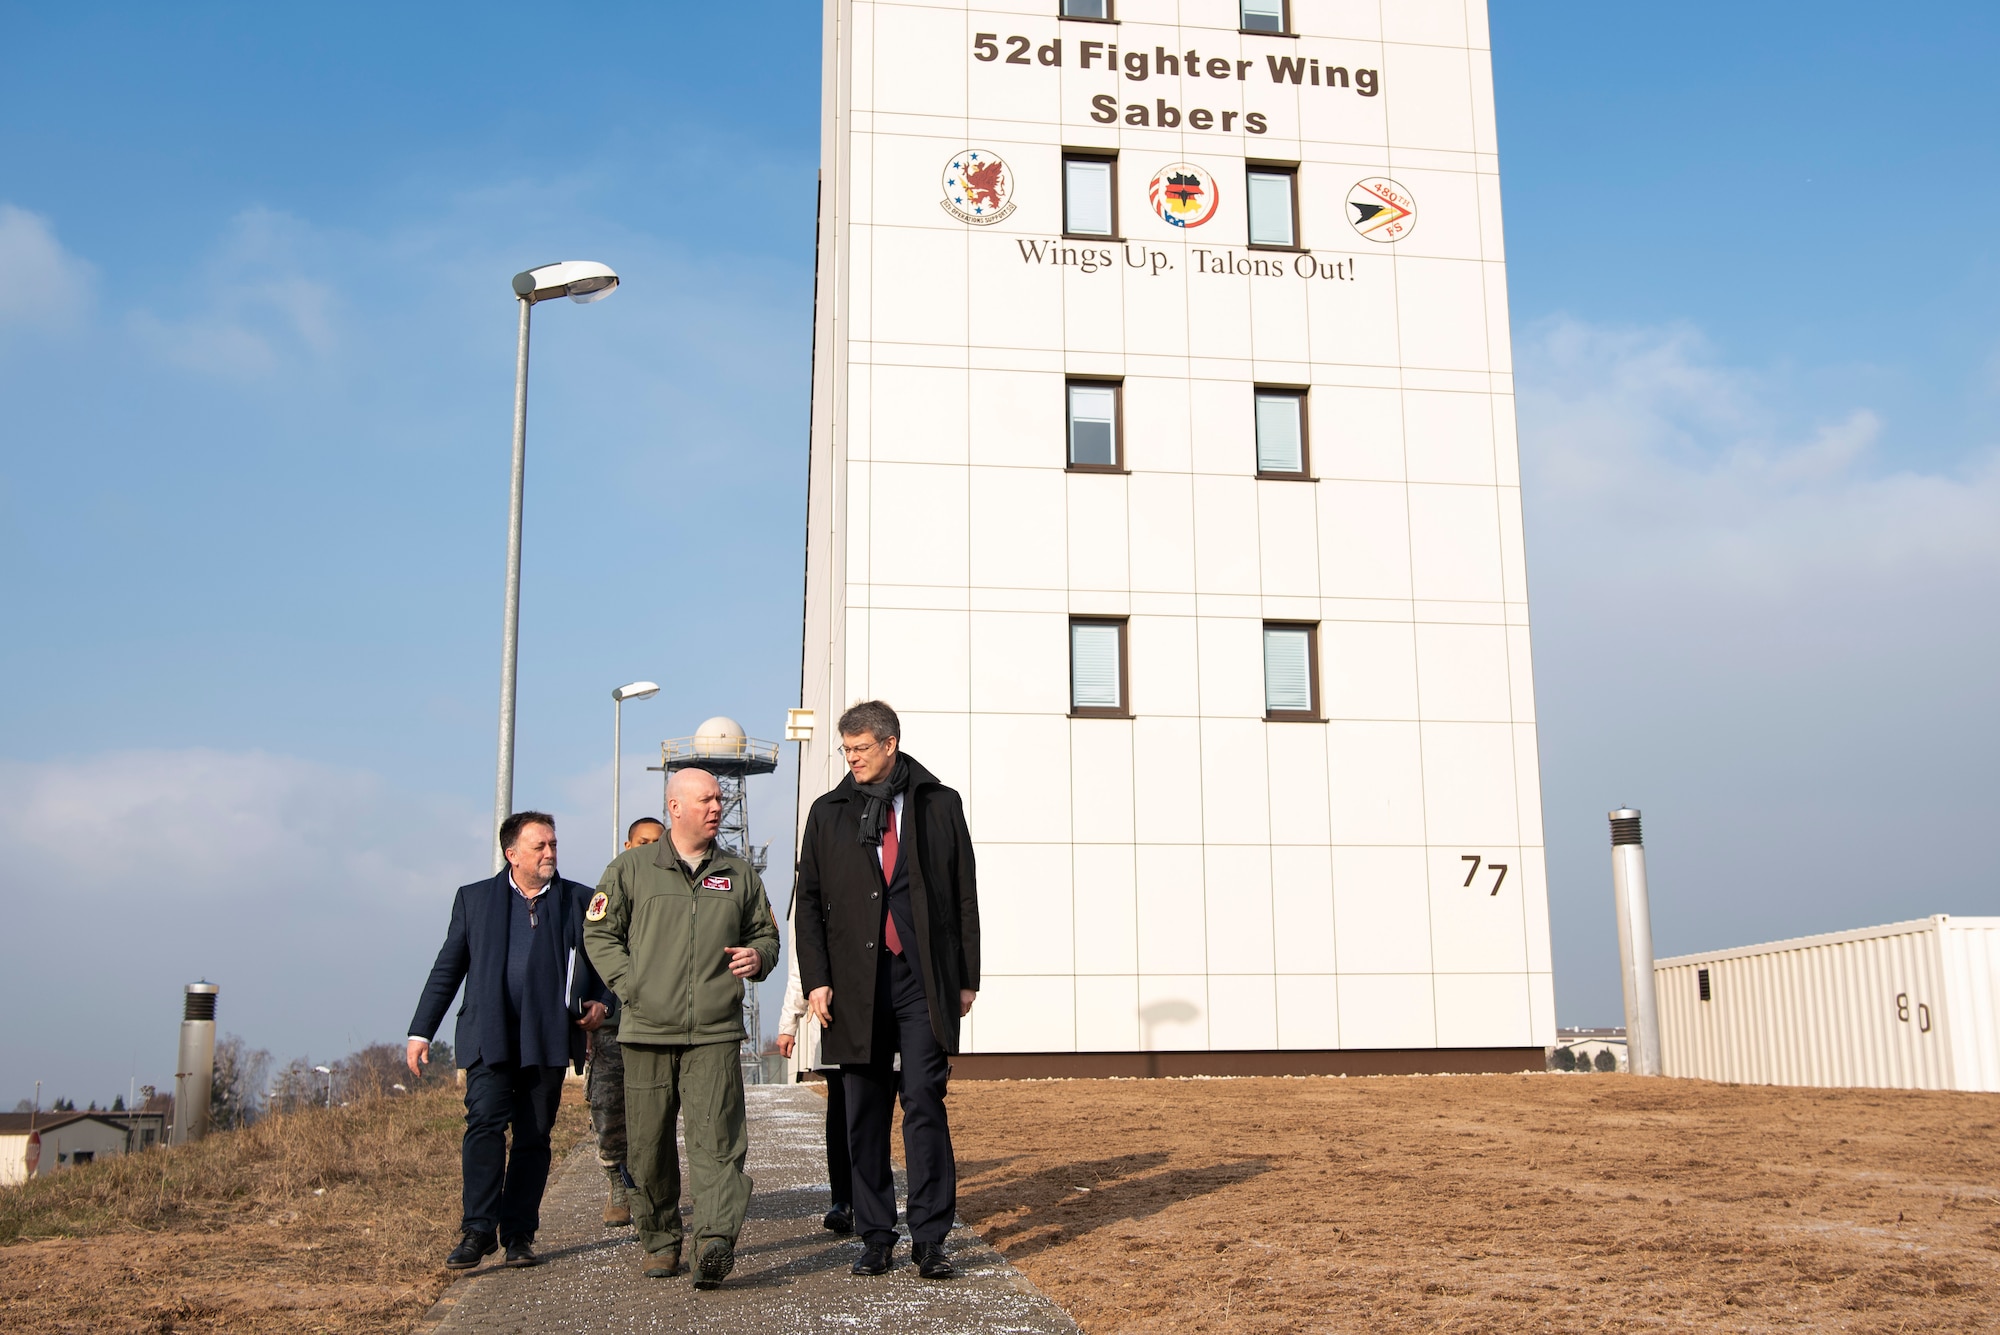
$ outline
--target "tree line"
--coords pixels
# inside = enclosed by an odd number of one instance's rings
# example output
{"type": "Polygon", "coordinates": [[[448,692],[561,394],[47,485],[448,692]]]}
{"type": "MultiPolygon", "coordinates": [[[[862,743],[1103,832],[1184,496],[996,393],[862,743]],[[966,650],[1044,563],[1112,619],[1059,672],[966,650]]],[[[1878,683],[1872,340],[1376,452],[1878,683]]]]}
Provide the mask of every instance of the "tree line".
{"type": "Polygon", "coordinates": [[[454,1080],[454,1061],[450,1043],[440,1041],[432,1045],[432,1060],[422,1077],[412,1077],[404,1063],[406,1050],[402,1044],[373,1043],[334,1061],[316,1061],[309,1056],[296,1057],[273,1071],[274,1060],[269,1050],[253,1049],[238,1036],[228,1035],[217,1041],[211,1088],[211,1124],[216,1130],[246,1126],[271,1112],[289,1112],[316,1106],[340,1106],[372,1098],[396,1095],[454,1080]]]}

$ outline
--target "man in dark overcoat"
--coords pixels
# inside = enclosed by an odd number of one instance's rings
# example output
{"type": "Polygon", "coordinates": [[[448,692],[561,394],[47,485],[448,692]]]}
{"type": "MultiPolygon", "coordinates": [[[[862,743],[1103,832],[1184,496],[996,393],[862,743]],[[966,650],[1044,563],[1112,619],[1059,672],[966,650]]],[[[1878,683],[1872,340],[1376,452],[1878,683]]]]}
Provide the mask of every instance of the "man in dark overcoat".
{"type": "Polygon", "coordinates": [[[896,1202],[890,1158],[891,1123],[899,1084],[903,1109],[912,1256],[924,1278],[949,1278],[953,1271],[943,1245],[956,1211],[956,1172],[945,1107],[950,1057],[958,1051],[961,1018],[971,1010],[979,985],[979,921],[973,848],[960,796],[900,749],[900,722],[889,705],[872,700],[845,711],[837,724],[850,773],[810,808],[801,841],[794,929],[802,986],[823,1029],[822,1061],[840,1066],[847,1104],[855,1226],[865,1245],[853,1273],[874,1276],[888,1271],[896,1238],[896,1202]]]}

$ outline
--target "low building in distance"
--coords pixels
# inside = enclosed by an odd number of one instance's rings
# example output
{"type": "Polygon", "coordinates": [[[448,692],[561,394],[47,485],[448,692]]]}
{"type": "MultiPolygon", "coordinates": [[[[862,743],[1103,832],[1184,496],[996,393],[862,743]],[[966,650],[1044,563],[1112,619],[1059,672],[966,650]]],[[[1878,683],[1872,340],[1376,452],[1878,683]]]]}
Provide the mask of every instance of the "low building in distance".
{"type": "Polygon", "coordinates": [[[1657,960],[1655,970],[1661,1029],[1663,1074],[1720,1081],[1786,1085],[2000,1091],[2000,918],[1941,915],[1898,923],[1657,960]]]}
{"type": "Polygon", "coordinates": [[[66,1167],[88,1164],[98,1159],[143,1151],[161,1144],[165,1134],[165,1116],[156,1112],[91,1111],[0,1114],[0,1186],[18,1185],[31,1175],[44,1176],[66,1167]],[[31,1158],[36,1160],[32,1175],[28,1166],[31,1158]],[[32,1141],[39,1136],[38,1155],[32,1141]]]}

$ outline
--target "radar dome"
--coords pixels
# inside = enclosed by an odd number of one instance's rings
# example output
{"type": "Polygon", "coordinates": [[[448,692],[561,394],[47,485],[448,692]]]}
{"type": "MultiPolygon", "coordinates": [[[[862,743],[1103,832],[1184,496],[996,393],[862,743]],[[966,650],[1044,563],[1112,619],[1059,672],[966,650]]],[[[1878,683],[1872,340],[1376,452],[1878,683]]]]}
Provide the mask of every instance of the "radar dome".
{"type": "Polygon", "coordinates": [[[698,756],[741,756],[746,748],[746,733],[739,723],[729,717],[717,716],[704,721],[694,733],[692,750],[698,756]]]}

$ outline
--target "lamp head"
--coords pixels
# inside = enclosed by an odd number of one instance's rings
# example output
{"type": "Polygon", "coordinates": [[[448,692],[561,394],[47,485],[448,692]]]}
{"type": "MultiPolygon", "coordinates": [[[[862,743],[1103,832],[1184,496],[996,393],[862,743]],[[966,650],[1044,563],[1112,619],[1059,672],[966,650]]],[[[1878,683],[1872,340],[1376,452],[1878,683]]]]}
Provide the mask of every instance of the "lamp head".
{"type": "Polygon", "coordinates": [[[614,690],[612,694],[614,701],[621,702],[627,700],[650,698],[658,693],[660,688],[656,683],[641,681],[627,684],[614,690]]]}
{"type": "Polygon", "coordinates": [[[515,275],[512,284],[516,296],[532,304],[564,296],[580,304],[601,300],[618,286],[620,279],[610,267],[594,261],[564,261],[538,267],[515,275]]]}

